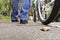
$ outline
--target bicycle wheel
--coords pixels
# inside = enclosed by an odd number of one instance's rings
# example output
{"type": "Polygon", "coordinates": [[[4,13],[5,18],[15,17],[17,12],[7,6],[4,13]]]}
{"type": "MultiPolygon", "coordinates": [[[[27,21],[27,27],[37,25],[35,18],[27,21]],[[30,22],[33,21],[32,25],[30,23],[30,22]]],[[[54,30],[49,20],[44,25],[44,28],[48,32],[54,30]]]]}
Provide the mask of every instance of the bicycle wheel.
{"type": "Polygon", "coordinates": [[[36,2],[38,1],[34,0],[33,3],[33,11],[34,9],[33,16],[33,21],[36,22],[37,20],[36,15],[37,17],[36,13],[37,15],[37,10],[36,5],[37,7],[36,2]]]}
{"type": "Polygon", "coordinates": [[[42,23],[42,24],[46,25],[50,23],[56,16],[58,14],[59,8],[60,0],[38,0],[38,13],[39,15],[38,16],[39,18],[42,23]]]}

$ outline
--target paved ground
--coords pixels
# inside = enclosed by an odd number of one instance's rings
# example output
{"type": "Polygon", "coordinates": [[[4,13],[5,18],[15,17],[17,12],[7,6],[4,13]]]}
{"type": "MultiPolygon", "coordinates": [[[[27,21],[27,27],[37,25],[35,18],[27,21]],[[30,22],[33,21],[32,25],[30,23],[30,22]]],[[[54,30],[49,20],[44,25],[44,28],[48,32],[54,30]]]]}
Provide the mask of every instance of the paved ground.
{"type": "Polygon", "coordinates": [[[40,22],[35,22],[37,23],[31,22],[29,20],[29,23],[24,25],[25,24],[19,24],[19,22],[15,23],[4,21],[6,22],[0,22],[0,40],[60,40],[60,28],[58,28],[56,27],[60,25],[60,23],[56,23],[56,22],[50,24],[46,26],[41,24],[40,22]],[[51,28],[50,31],[41,31],[40,29],[44,27],[50,27],[51,28]]]}

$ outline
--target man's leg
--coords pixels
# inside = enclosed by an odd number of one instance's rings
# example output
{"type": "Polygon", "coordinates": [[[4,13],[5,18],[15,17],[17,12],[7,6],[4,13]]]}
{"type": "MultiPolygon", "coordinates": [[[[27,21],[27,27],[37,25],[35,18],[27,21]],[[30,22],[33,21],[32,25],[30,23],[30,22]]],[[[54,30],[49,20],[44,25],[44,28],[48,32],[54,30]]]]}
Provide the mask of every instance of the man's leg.
{"type": "Polygon", "coordinates": [[[29,0],[22,0],[22,4],[20,12],[20,16],[19,14],[20,18],[20,23],[27,23],[28,21],[28,10],[30,7],[30,5],[31,1],[29,0]]]}
{"type": "Polygon", "coordinates": [[[16,17],[18,14],[18,6],[19,0],[12,0],[12,9],[11,20],[13,22],[17,22],[18,20],[18,18],[16,17]]]}

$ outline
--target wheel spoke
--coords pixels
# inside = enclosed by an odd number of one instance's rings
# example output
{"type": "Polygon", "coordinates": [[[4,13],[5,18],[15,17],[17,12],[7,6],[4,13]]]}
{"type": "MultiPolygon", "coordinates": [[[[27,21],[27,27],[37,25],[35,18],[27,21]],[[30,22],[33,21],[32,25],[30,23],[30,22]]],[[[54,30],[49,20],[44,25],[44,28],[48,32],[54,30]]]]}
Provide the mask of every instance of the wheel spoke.
{"type": "Polygon", "coordinates": [[[54,0],[40,0],[39,3],[38,7],[40,12],[41,17],[43,20],[48,19],[48,18],[50,15],[54,5],[54,0]]]}

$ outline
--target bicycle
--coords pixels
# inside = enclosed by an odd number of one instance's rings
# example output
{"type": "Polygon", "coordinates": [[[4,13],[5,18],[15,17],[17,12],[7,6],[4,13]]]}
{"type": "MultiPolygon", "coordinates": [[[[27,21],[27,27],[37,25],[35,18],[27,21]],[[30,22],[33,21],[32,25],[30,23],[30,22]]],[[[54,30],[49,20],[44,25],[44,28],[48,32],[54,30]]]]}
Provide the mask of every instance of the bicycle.
{"type": "Polygon", "coordinates": [[[53,18],[57,18],[55,17],[59,14],[58,13],[60,6],[60,0],[34,0],[34,14],[33,12],[34,20],[33,18],[34,22],[36,22],[36,18],[37,16],[38,20],[40,20],[42,24],[46,25],[50,23],[55,19],[53,18]]]}

